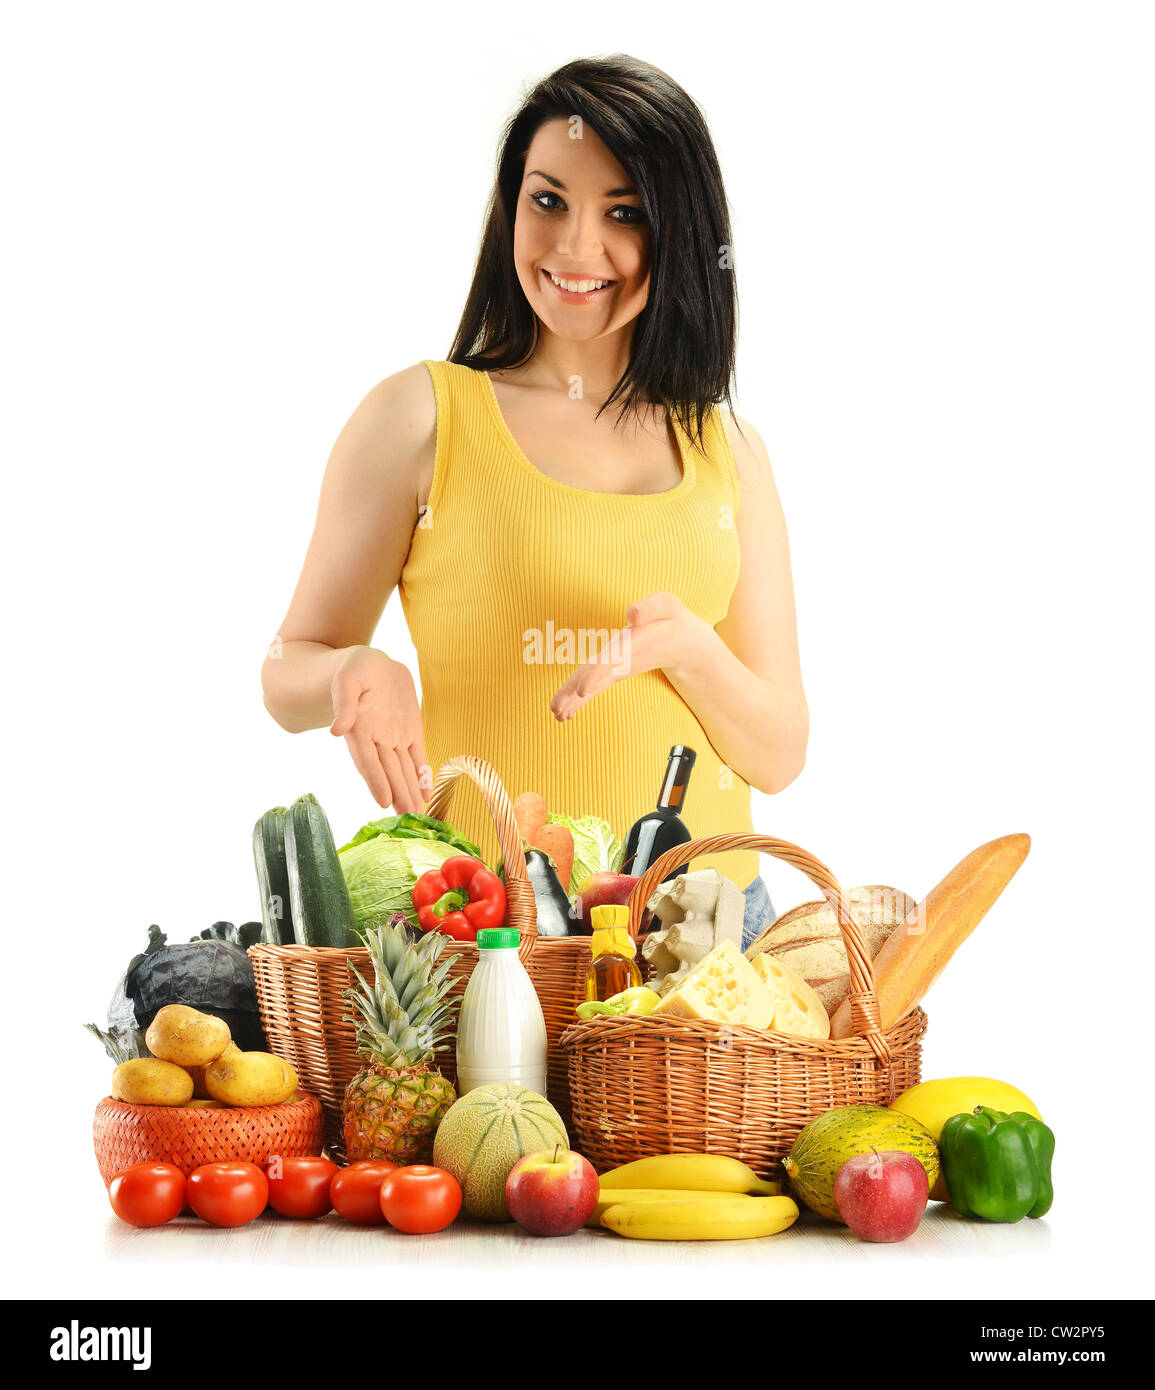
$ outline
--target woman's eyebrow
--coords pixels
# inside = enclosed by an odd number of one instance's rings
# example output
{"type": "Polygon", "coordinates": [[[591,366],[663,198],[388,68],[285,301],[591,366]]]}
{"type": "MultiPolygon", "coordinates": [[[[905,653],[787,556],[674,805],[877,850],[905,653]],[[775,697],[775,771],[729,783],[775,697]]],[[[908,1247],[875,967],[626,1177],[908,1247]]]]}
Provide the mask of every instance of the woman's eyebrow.
{"type": "MultiPolygon", "coordinates": [[[[555,188],[566,191],[565,185],[559,180],[543,171],[533,170],[526,175],[527,179],[535,175],[540,176],[555,188]]],[[[609,190],[603,195],[606,197],[637,196],[637,189],[629,185],[624,187],[609,190]]]]}

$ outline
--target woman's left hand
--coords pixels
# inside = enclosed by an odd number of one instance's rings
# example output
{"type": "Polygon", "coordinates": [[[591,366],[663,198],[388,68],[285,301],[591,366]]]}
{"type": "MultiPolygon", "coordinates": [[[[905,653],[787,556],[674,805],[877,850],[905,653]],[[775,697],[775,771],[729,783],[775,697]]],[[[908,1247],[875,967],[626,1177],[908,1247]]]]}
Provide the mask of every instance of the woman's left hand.
{"type": "Polygon", "coordinates": [[[577,668],[551,700],[551,711],[559,721],[569,720],[591,699],[626,677],[680,665],[692,657],[692,651],[701,634],[710,630],[704,620],[692,612],[676,597],[667,593],[655,593],[631,605],[627,611],[627,627],[614,631],[595,659],[577,668]]]}

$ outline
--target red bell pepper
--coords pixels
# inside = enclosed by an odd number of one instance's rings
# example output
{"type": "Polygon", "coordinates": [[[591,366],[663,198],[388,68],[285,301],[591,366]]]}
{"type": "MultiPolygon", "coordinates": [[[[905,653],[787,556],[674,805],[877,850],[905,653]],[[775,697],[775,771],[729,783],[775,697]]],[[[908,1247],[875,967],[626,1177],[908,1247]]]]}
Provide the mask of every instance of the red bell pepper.
{"type": "Polygon", "coordinates": [[[422,931],[437,931],[462,941],[475,941],[478,930],[499,927],[504,923],[506,915],[506,892],[503,882],[478,859],[463,854],[450,857],[437,869],[428,871],[417,880],[412,891],[412,900],[422,931]]]}

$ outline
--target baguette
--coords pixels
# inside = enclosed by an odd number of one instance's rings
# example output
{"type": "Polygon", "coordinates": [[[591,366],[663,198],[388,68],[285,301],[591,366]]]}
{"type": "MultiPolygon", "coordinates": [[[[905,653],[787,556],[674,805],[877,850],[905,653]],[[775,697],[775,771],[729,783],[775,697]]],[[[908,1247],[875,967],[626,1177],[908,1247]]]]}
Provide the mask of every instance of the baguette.
{"type": "MultiPolygon", "coordinates": [[[[1027,834],[1014,834],[985,843],[956,865],[892,934],[872,962],[882,1030],[886,1030],[920,1002],[960,946],[986,914],[1025,859],[1031,844],[1027,834]]],[[[852,1036],[850,1000],[844,1001],[831,1018],[831,1039],[852,1036]]]]}

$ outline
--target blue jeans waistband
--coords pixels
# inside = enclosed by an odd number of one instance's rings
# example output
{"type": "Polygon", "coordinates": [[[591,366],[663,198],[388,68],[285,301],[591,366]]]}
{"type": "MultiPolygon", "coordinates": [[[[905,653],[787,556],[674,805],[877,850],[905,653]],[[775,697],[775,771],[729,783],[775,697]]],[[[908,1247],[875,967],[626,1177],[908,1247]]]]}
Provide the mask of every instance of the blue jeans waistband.
{"type": "Polygon", "coordinates": [[[761,931],[771,924],[777,916],[764,880],[760,875],[743,891],[746,902],[743,922],[742,939],[742,949],[745,950],[761,931]]]}

